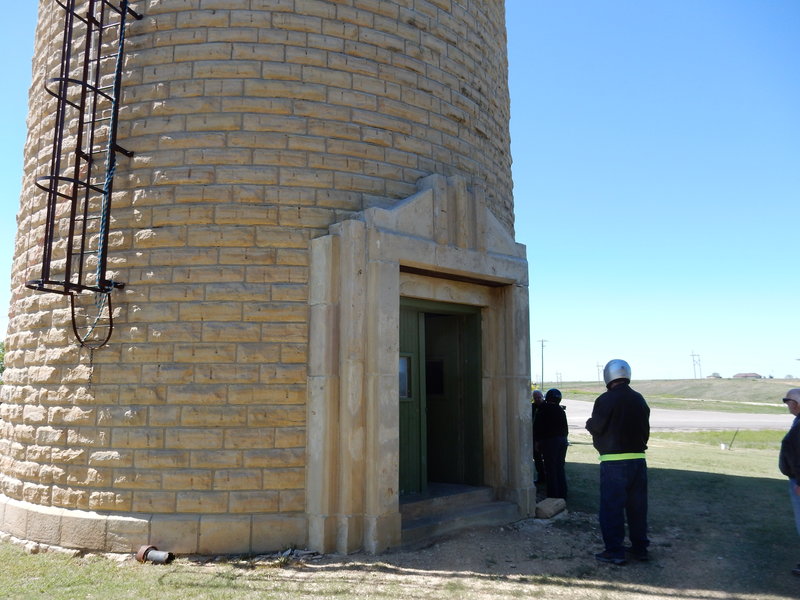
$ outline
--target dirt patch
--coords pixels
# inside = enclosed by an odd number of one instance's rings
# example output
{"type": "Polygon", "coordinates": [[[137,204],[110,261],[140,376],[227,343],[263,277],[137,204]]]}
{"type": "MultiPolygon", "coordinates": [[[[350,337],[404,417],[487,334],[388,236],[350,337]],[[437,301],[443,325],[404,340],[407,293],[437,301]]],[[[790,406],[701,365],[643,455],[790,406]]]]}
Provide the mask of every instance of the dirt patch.
{"type": "MultiPolygon", "coordinates": [[[[593,555],[603,549],[596,516],[583,513],[565,512],[550,520],[526,519],[505,526],[472,528],[431,542],[427,546],[375,556],[359,554],[345,556],[329,555],[302,555],[285,557],[271,575],[283,585],[292,585],[294,596],[389,598],[465,598],[488,599],[525,597],[630,599],[635,598],[758,598],[762,600],[771,596],[730,595],[724,591],[705,590],[696,593],[687,588],[680,594],[662,589],[667,584],[661,573],[675,569],[671,548],[682,532],[675,530],[651,538],[653,559],[646,563],[633,563],[620,567],[598,563],[593,555]]],[[[683,578],[690,575],[685,564],[680,566],[683,578]]]]}
{"type": "MultiPolygon", "coordinates": [[[[799,597],[793,592],[784,594],[771,588],[773,574],[766,574],[757,563],[749,570],[721,555],[708,554],[708,548],[684,543],[687,533],[675,526],[651,536],[651,561],[615,566],[599,563],[593,558],[603,547],[596,515],[568,511],[551,520],[527,519],[506,526],[473,528],[438,540],[425,547],[373,556],[361,554],[345,556],[311,556],[288,562],[274,576],[285,584],[291,582],[297,598],[307,592],[318,597],[411,598],[472,598],[477,599],[520,598],[551,598],[625,600],[644,598],[695,600],[725,599],[744,600],[782,600],[799,597]]],[[[778,569],[787,590],[800,590],[800,579],[795,583],[784,569],[778,569]]]]}
{"type": "Polygon", "coordinates": [[[594,566],[593,552],[601,550],[600,535],[596,517],[584,514],[565,512],[550,520],[528,519],[500,527],[485,527],[470,529],[434,542],[426,547],[410,551],[386,554],[381,558],[397,565],[414,569],[453,572],[462,571],[506,576],[528,575],[574,576],[586,572],[588,566],[594,566]]]}

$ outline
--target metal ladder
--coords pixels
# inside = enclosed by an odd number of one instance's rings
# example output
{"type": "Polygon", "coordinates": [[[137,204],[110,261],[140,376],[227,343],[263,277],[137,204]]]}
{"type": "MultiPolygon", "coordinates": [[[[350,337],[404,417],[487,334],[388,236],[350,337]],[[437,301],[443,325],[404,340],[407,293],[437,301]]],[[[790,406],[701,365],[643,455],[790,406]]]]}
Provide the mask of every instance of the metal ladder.
{"type": "Polygon", "coordinates": [[[96,348],[106,344],[114,327],[110,295],[113,290],[124,288],[124,283],[107,278],[107,260],[114,173],[118,153],[131,157],[133,153],[117,145],[117,131],[127,17],[142,19],[141,15],[130,9],[128,0],[53,0],[65,11],[59,74],[47,80],[44,90],[55,98],[53,134],[48,174],[36,178],[35,185],[46,197],[46,213],[42,241],[41,277],[26,282],[26,287],[39,291],[70,296],[73,332],[81,345],[96,348]],[[94,308],[79,307],[75,297],[94,293],[94,308]]]}

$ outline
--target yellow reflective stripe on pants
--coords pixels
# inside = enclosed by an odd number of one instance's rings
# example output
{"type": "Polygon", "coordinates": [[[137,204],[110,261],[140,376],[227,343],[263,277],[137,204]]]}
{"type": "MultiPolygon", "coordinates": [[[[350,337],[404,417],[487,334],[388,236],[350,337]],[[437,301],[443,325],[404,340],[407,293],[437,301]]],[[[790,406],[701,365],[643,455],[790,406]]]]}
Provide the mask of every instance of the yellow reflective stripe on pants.
{"type": "Polygon", "coordinates": [[[645,459],[645,453],[624,453],[622,454],[612,454],[600,455],[600,461],[615,461],[624,460],[641,459],[645,459]]]}

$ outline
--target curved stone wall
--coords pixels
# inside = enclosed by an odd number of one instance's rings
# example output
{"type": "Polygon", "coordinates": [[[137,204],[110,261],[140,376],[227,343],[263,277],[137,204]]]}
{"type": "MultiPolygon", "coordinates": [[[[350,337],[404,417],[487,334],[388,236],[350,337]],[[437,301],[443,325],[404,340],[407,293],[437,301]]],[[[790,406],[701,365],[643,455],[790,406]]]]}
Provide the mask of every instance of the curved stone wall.
{"type": "Polygon", "coordinates": [[[148,542],[179,552],[263,550],[305,541],[306,419],[308,356],[309,243],[335,223],[372,206],[388,207],[416,192],[417,180],[431,174],[457,175],[485,189],[488,207],[510,233],[513,229],[504,3],[499,0],[151,0],[131,3],[145,18],[129,25],[119,142],[136,154],[117,166],[109,254],[110,275],[127,286],[113,293],[116,326],[109,345],[90,354],[74,342],[65,298],[24,289],[24,282],[37,276],[45,204],[31,182],[48,166],[53,104],[41,87],[57,67],[60,10],[52,0],[41,0],[17,241],[0,423],[0,488],[8,508],[3,529],[25,539],[67,546],[117,548],[148,542]],[[63,520],[93,521],[97,536],[88,542],[63,520]],[[38,533],[35,523],[49,509],[59,535],[38,533]]]}

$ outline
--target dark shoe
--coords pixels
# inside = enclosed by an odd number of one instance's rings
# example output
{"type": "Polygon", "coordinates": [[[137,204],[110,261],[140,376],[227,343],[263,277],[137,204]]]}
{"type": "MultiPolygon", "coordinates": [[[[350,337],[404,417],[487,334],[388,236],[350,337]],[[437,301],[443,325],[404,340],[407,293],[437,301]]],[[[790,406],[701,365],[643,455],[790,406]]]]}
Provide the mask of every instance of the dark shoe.
{"type": "Polygon", "coordinates": [[[616,565],[625,565],[627,561],[624,557],[616,556],[612,554],[607,551],[602,552],[595,555],[596,560],[600,562],[608,563],[616,565]]]}
{"type": "Polygon", "coordinates": [[[646,562],[650,560],[650,557],[647,549],[641,550],[635,550],[631,547],[626,546],[625,549],[626,555],[635,560],[642,562],[646,562]]]}
{"type": "Polygon", "coordinates": [[[798,565],[794,568],[791,571],[792,574],[800,577],[800,563],[798,563],[798,565]]]}

